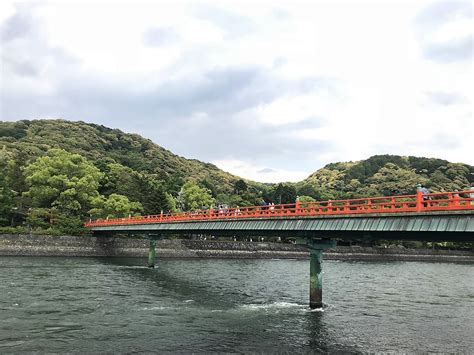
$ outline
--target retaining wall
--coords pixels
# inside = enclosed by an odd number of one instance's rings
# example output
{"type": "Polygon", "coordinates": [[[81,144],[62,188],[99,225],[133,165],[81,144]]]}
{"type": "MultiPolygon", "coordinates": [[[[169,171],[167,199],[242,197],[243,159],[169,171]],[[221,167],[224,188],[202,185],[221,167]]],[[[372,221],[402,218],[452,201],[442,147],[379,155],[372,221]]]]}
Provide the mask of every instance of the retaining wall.
{"type": "MultiPolygon", "coordinates": [[[[53,236],[19,235],[4,234],[0,236],[0,256],[111,256],[148,257],[148,240],[142,239],[115,238],[78,236],[53,236]]],[[[189,240],[161,240],[157,242],[157,257],[198,258],[202,257],[233,258],[277,258],[308,259],[309,255],[307,248],[303,246],[284,243],[189,240]]],[[[409,249],[401,247],[384,248],[354,247],[339,246],[324,253],[325,260],[363,260],[452,261],[474,262],[474,251],[433,250],[429,249],[409,249]]]]}

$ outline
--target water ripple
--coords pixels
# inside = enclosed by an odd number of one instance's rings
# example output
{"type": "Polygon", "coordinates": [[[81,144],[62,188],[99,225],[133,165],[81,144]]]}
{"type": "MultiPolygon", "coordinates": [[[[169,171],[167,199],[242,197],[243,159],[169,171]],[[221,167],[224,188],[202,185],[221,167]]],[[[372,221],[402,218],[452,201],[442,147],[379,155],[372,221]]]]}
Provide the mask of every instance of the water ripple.
{"type": "Polygon", "coordinates": [[[146,260],[129,258],[10,258],[0,258],[0,352],[80,353],[115,352],[224,352],[353,353],[380,352],[395,353],[442,352],[470,353],[473,348],[474,321],[473,306],[474,298],[473,265],[429,263],[326,262],[324,266],[324,309],[311,310],[308,306],[308,262],[303,260],[160,260],[159,268],[152,270],[145,267],[146,260]]]}

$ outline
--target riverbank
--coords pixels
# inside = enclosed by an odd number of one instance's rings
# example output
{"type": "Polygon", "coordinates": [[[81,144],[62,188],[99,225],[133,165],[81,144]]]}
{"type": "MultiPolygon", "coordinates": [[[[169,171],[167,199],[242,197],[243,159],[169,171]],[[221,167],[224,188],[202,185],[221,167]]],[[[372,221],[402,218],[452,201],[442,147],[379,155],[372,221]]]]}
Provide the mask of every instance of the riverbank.
{"type": "MultiPolygon", "coordinates": [[[[0,256],[107,256],[148,257],[148,241],[143,239],[132,239],[116,237],[105,238],[70,236],[47,236],[2,234],[0,238],[0,256]]],[[[185,239],[181,240],[161,240],[157,242],[157,258],[264,258],[305,259],[309,258],[308,250],[303,246],[284,243],[215,241],[191,240],[185,239]]],[[[325,260],[363,260],[386,261],[398,260],[409,261],[423,261],[474,262],[474,251],[466,251],[421,249],[409,249],[401,247],[389,248],[379,248],[352,246],[339,246],[325,252],[325,260]]]]}

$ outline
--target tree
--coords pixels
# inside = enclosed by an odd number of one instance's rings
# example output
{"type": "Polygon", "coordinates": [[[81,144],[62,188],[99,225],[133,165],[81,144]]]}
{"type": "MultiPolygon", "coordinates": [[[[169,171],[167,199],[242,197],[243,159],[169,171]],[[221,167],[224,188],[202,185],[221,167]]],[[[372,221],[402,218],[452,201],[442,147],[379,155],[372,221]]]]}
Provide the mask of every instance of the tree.
{"type": "Polygon", "coordinates": [[[348,195],[349,198],[365,197],[363,196],[358,196],[356,192],[362,185],[362,184],[359,180],[355,179],[351,179],[351,180],[345,183],[344,190],[348,195]]]}
{"type": "Polygon", "coordinates": [[[5,183],[5,179],[0,178],[0,225],[10,225],[10,217],[12,213],[14,206],[14,196],[9,186],[5,183]]]}
{"type": "Polygon", "coordinates": [[[427,184],[428,180],[418,175],[412,170],[402,168],[392,163],[387,163],[384,167],[380,168],[378,172],[368,179],[369,185],[365,189],[358,190],[367,196],[380,195],[386,196],[395,194],[398,195],[411,194],[416,192],[416,183],[427,184]]]}
{"type": "Polygon", "coordinates": [[[451,183],[446,186],[450,191],[459,190],[463,190],[468,189],[470,185],[469,182],[468,177],[470,173],[469,169],[465,165],[457,163],[449,163],[445,172],[444,172],[447,177],[451,180],[451,183]]]}
{"type": "Polygon", "coordinates": [[[235,199],[239,198],[241,200],[238,202],[236,202],[238,206],[253,206],[260,205],[262,202],[262,194],[258,191],[250,191],[250,189],[241,195],[234,195],[235,199]]]}
{"type": "Polygon", "coordinates": [[[319,195],[315,197],[319,200],[331,200],[345,197],[345,192],[338,189],[343,181],[344,177],[344,170],[347,169],[346,163],[340,163],[336,164],[328,165],[335,167],[331,169],[327,166],[317,171],[309,176],[304,182],[314,187],[318,194],[319,195]]]}
{"type": "Polygon", "coordinates": [[[407,158],[395,155],[376,155],[364,160],[363,160],[351,166],[346,172],[345,176],[346,180],[357,179],[361,182],[363,182],[372,176],[387,164],[392,164],[401,167],[405,168],[408,164],[408,160],[407,158]]]}
{"type": "Polygon", "coordinates": [[[297,193],[299,196],[303,196],[303,195],[312,197],[315,199],[319,199],[320,197],[319,193],[316,190],[311,184],[307,183],[304,183],[306,184],[300,185],[297,189],[297,193]]]}
{"type": "Polygon", "coordinates": [[[281,184],[276,185],[273,190],[271,195],[272,202],[278,204],[286,204],[295,203],[297,194],[296,193],[296,189],[293,185],[285,184],[279,183],[281,184]]]}
{"type": "Polygon", "coordinates": [[[141,200],[142,194],[142,188],[144,184],[142,175],[130,168],[118,163],[110,163],[106,165],[103,187],[100,192],[102,194],[107,196],[113,193],[115,193],[126,196],[131,200],[137,201],[141,200]]]}
{"type": "Polygon", "coordinates": [[[51,215],[51,219],[64,222],[64,226],[72,224],[68,221],[66,224],[67,217],[74,218],[74,224],[80,223],[81,218],[85,216],[90,207],[92,199],[96,198],[100,194],[98,192],[99,182],[103,175],[94,165],[78,154],[73,154],[61,149],[50,149],[45,156],[38,158],[24,169],[25,179],[28,189],[23,195],[29,199],[32,209],[38,208],[43,209],[50,209],[51,215]]]}
{"type": "Polygon", "coordinates": [[[0,171],[2,172],[0,175],[0,225],[6,225],[10,224],[10,220],[11,216],[14,206],[14,194],[12,189],[7,178],[8,164],[7,156],[0,151],[0,171]]]}
{"type": "Polygon", "coordinates": [[[52,220],[51,209],[49,208],[30,208],[27,215],[26,220],[27,225],[31,227],[36,228],[47,230],[52,228],[52,223],[58,221],[52,220]]]}
{"type": "Polygon", "coordinates": [[[451,183],[451,179],[450,179],[444,174],[443,170],[437,170],[432,173],[430,177],[430,181],[431,185],[435,190],[436,191],[442,191],[444,190],[451,191],[450,187],[451,183]]]}
{"type": "Polygon", "coordinates": [[[184,175],[178,172],[173,174],[165,181],[165,188],[167,192],[174,196],[178,196],[179,193],[181,189],[185,182],[184,179],[184,175]]]}
{"type": "Polygon", "coordinates": [[[131,215],[136,215],[144,210],[142,206],[139,202],[132,202],[125,196],[113,193],[107,198],[103,196],[98,196],[93,199],[91,203],[93,207],[89,212],[92,217],[97,218],[114,218],[127,217],[131,215]]]}
{"type": "Polygon", "coordinates": [[[141,188],[142,194],[142,199],[141,199],[145,215],[146,214],[157,214],[162,211],[166,212],[170,211],[174,211],[176,208],[176,204],[173,197],[166,191],[164,182],[160,180],[157,180],[152,177],[148,176],[144,176],[143,183],[141,188]]]}
{"type": "Polygon", "coordinates": [[[199,186],[193,182],[188,182],[183,185],[178,195],[178,202],[181,208],[181,209],[189,211],[190,210],[194,210],[208,208],[212,206],[214,202],[210,190],[206,189],[199,186]]]}
{"type": "Polygon", "coordinates": [[[300,203],[316,202],[317,201],[313,198],[314,197],[308,196],[303,195],[298,197],[300,203]]]}
{"type": "Polygon", "coordinates": [[[24,220],[26,216],[26,211],[24,205],[24,199],[22,195],[23,192],[26,191],[27,187],[23,173],[23,168],[27,165],[28,157],[26,153],[21,151],[18,151],[13,154],[11,158],[8,162],[8,169],[7,180],[11,188],[12,192],[14,196],[14,206],[12,210],[11,217],[11,227],[21,224],[24,220]]]}
{"type": "Polygon", "coordinates": [[[207,179],[204,179],[199,182],[199,184],[200,186],[205,188],[209,190],[211,192],[211,196],[214,198],[216,197],[218,193],[218,190],[215,183],[214,185],[212,182],[207,179]]]}
{"type": "Polygon", "coordinates": [[[234,185],[234,190],[235,194],[239,195],[247,191],[248,187],[247,183],[242,179],[240,179],[236,181],[234,185]]]}

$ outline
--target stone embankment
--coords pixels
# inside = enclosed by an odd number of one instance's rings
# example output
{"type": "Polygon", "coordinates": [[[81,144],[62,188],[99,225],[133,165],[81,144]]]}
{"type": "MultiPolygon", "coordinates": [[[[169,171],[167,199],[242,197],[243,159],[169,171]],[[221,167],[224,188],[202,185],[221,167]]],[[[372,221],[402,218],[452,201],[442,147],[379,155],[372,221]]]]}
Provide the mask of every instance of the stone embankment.
{"type": "MultiPolygon", "coordinates": [[[[143,239],[131,239],[116,237],[58,236],[12,235],[0,235],[0,256],[105,256],[148,257],[148,241],[143,239]]],[[[284,243],[216,241],[194,240],[181,239],[183,240],[161,240],[157,242],[157,257],[190,258],[272,258],[305,259],[309,257],[307,249],[303,246],[284,243]]],[[[390,248],[352,247],[339,246],[325,252],[325,260],[369,260],[386,261],[393,260],[416,261],[449,261],[474,262],[474,251],[463,251],[420,249],[409,249],[401,247],[390,248]]]]}

